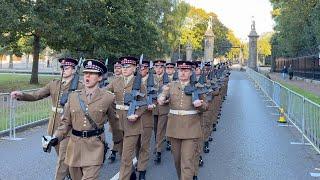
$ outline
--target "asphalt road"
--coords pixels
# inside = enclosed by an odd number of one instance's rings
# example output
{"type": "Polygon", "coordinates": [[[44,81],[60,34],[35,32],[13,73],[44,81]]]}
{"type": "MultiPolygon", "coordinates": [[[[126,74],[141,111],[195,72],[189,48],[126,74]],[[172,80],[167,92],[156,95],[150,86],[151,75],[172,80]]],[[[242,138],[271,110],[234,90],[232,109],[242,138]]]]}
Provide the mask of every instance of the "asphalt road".
{"type": "MultiPolygon", "coordinates": [[[[247,78],[244,72],[232,72],[229,84],[228,96],[223,105],[221,120],[219,122],[217,129],[213,136],[214,138],[210,145],[210,153],[204,155],[204,167],[200,168],[199,180],[226,179],[294,179],[314,179],[309,172],[319,172],[315,168],[319,167],[319,157],[311,146],[301,145],[291,145],[291,142],[296,142],[300,140],[300,136],[293,127],[279,127],[276,121],[277,117],[271,114],[275,113],[275,109],[269,108],[261,96],[261,92],[257,91],[253,85],[247,78]]],[[[54,152],[49,154],[42,152],[40,138],[45,132],[45,126],[39,126],[16,135],[25,139],[17,141],[0,140],[0,179],[23,180],[53,179],[54,175],[55,163],[56,156],[54,152]]],[[[151,159],[149,162],[149,167],[147,171],[147,179],[152,180],[173,180],[177,179],[172,157],[170,152],[164,152],[161,165],[155,165],[151,159]]],[[[111,179],[119,170],[119,158],[115,164],[105,163],[101,171],[100,179],[111,179]]],[[[107,138],[111,141],[111,135],[107,131],[107,138]]]]}

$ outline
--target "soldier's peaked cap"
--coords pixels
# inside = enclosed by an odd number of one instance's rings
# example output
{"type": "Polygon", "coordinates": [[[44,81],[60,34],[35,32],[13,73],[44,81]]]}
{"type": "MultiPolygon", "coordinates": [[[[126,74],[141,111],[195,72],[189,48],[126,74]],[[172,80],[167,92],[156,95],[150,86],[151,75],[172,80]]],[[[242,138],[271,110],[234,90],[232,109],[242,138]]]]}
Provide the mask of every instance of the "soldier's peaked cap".
{"type": "Polygon", "coordinates": [[[119,61],[117,61],[113,63],[113,66],[116,67],[122,67],[121,62],[119,61]]]}
{"type": "Polygon", "coordinates": [[[131,56],[122,56],[124,57],[120,57],[119,60],[120,60],[122,65],[128,64],[137,65],[139,60],[135,57],[131,56]]]}
{"type": "Polygon", "coordinates": [[[165,64],[167,65],[165,66],[175,66],[175,63],[171,62],[169,62],[165,64]]]}
{"type": "Polygon", "coordinates": [[[104,74],[107,73],[107,67],[106,67],[104,62],[102,61],[100,61],[96,59],[88,59],[84,61],[83,64],[84,69],[83,72],[92,72],[104,74]]]}
{"type": "Polygon", "coordinates": [[[194,63],[190,61],[177,61],[177,64],[178,68],[183,69],[192,69],[192,65],[194,65],[194,63]]]}
{"type": "Polygon", "coordinates": [[[57,60],[59,61],[61,65],[60,64],[61,68],[63,66],[73,66],[74,67],[78,65],[78,60],[68,57],[69,58],[61,58],[57,60]]]}
{"type": "Polygon", "coordinates": [[[158,59],[153,62],[156,64],[163,64],[163,66],[166,62],[167,61],[160,59],[158,59]]]}

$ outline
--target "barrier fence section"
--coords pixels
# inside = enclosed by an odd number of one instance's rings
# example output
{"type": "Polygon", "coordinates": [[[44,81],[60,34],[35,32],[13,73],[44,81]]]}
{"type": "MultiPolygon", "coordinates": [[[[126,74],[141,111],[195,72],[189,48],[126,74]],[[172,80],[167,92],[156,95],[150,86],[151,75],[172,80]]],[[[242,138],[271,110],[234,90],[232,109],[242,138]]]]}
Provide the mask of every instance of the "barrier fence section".
{"type": "Polygon", "coordinates": [[[302,135],[302,144],[304,144],[305,138],[320,154],[320,105],[306,98],[301,95],[296,93],[285,87],[277,82],[273,81],[265,76],[249,68],[246,68],[246,72],[250,78],[254,81],[269,99],[278,107],[284,109],[285,115],[289,121],[293,124],[302,135]]]}
{"type": "MultiPolygon", "coordinates": [[[[15,133],[16,129],[31,125],[37,123],[41,121],[47,120],[50,115],[51,111],[51,103],[50,98],[46,98],[41,100],[32,102],[20,101],[11,98],[10,93],[0,93],[0,134],[7,133],[9,132],[9,139],[16,139],[15,133]]],[[[31,93],[37,89],[32,90],[26,90],[21,92],[27,93],[31,93]]]]}

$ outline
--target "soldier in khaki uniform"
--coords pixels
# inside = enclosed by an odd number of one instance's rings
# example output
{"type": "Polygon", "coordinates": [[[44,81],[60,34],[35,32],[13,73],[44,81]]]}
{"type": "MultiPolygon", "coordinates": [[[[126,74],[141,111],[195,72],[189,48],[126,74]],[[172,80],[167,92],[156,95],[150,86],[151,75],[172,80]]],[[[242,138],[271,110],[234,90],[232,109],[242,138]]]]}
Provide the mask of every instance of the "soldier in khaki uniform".
{"type": "MultiPolygon", "coordinates": [[[[113,163],[116,159],[116,153],[119,152],[119,156],[121,157],[123,144],[123,134],[124,134],[122,130],[120,130],[119,125],[119,121],[117,121],[111,124],[115,124],[112,126],[110,126],[111,132],[113,136],[113,146],[111,152],[111,153],[108,159],[109,159],[110,163],[113,163]]],[[[115,79],[122,76],[122,66],[120,61],[116,61],[114,64],[114,75],[115,79]]]]}
{"type": "Polygon", "coordinates": [[[169,112],[168,119],[166,134],[169,138],[172,145],[172,152],[178,177],[181,180],[189,180],[193,179],[195,172],[194,166],[196,150],[199,139],[202,135],[201,126],[201,117],[200,113],[206,110],[206,103],[202,99],[198,99],[192,102],[192,97],[185,94],[184,89],[189,83],[192,72],[191,70],[192,62],[188,61],[178,61],[179,75],[179,81],[173,81],[163,88],[163,92],[159,95],[158,99],[158,103],[161,105],[168,101],[170,110],[169,112]]]}
{"type": "Polygon", "coordinates": [[[107,119],[112,120],[116,119],[115,106],[115,96],[111,93],[99,88],[99,82],[103,79],[102,75],[108,71],[103,62],[96,60],[87,60],[83,62],[84,70],[84,90],[81,90],[71,93],[59,126],[55,132],[53,138],[49,140],[49,147],[54,146],[60,141],[71,131],[71,135],[67,147],[65,163],[68,165],[72,179],[76,180],[93,179],[98,179],[99,172],[104,160],[105,150],[105,146],[104,125],[107,119]]]}
{"type": "MultiPolygon", "coordinates": [[[[134,157],[136,148],[139,138],[143,131],[142,121],[140,117],[144,112],[146,108],[144,107],[140,107],[136,109],[135,114],[131,116],[127,116],[129,106],[124,104],[124,95],[131,92],[134,80],[135,79],[134,72],[136,69],[138,59],[131,57],[127,57],[121,57],[120,59],[122,67],[122,76],[117,78],[108,85],[107,89],[114,93],[116,97],[116,110],[119,117],[120,126],[118,127],[124,132],[123,143],[123,152],[121,157],[120,176],[120,180],[127,180],[131,177],[135,177],[135,173],[133,169],[132,161],[134,157]]],[[[141,92],[145,94],[145,89],[143,84],[141,84],[141,92]]]]}
{"type": "MultiPolygon", "coordinates": [[[[154,119],[154,129],[156,142],[156,146],[155,151],[156,149],[156,155],[155,160],[154,160],[157,164],[161,162],[161,155],[163,143],[165,139],[165,136],[167,124],[169,109],[168,104],[161,106],[156,106],[153,111],[154,119]]],[[[155,85],[157,89],[161,88],[163,85],[163,78],[165,71],[164,67],[166,62],[167,61],[161,60],[157,60],[154,62],[155,78],[155,85]]]]}
{"type": "MultiPolygon", "coordinates": [[[[139,139],[139,143],[137,145],[137,150],[136,152],[138,161],[137,164],[137,169],[139,173],[139,180],[145,180],[145,177],[148,161],[150,157],[150,144],[152,135],[153,125],[153,118],[152,111],[155,106],[155,104],[150,104],[152,105],[148,105],[148,110],[143,113],[141,117],[141,119],[143,126],[143,132],[140,137],[139,139]]],[[[148,79],[153,77],[154,76],[149,76],[149,73],[153,73],[154,72],[149,72],[150,62],[151,61],[142,61],[142,64],[140,68],[140,73],[142,77],[142,82],[146,89],[147,87],[147,83],[148,79]]]]}
{"type": "MultiPolygon", "coordinates": [[[[68,91],[75,72],[75,67],[78,63],[77,59],[67,58],[62,58],[58,60],[61,64],[60,66],[62,70],[63,69],[61,89],[59,93],[60,80],[54,80],[49,83],[44,87],[30,94],[28,93],[23,93],[19,91],[15,91],[11,93],[12,97],[20,101],[35,101],[46,98],[46,97],[50,96],[52,101],[52,111],[57,113],[55,117],[53,113],[49,121],[47,132],[50,136],[56,130],[60,122],[63,111],[63,107],[58,101],[63,93],[67,93],[68,91]],[[58,104],[58,107],[55,106],[58,104]]],[[[69,136],[65,136],[65,137],[55,148],[56,152],[58,156],[58,159],[56,167],[55,178],[57,180],[61,180],[68,176],[69,176],[69,171],[68,166],[64,163],[66,150],[69,139],[69,136]]],[[[83,89],[83,84],[79,82],[78,89],[83,89]]]]}
{"type": "Polygon", "coordinates": [[[174,80],[173,79],[173,78],[175,71],[175,63],[169,62],[165,64],[165,67],[166,65],[165,70],[169,77],[170,81],[174,80]]]}

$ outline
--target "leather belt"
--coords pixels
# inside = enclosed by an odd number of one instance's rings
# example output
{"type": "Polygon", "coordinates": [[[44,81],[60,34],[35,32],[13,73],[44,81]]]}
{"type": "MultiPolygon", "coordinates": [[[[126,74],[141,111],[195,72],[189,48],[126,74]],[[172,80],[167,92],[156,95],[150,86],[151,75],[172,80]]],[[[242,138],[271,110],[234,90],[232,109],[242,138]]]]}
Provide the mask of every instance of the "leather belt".
{"type": "Polygon", "coordinates": [[[189,115],[198,114],[198,111],[194,110],[174,110],[170,109],[169,113],[171,114],[178,115],[189,115]]]}
{"type": "Polygon", "coordinates": [[[56,112],[56,109],[58,113],[62,114],[63,112],[63,108],[57,108],[52,106],[52,111],[55,112],[56,112]]]}
{"type": "Polygon", "coordinates": [[[91,137],[93,136],[97,136],[103,133],[104,132],[104,128],[100,128],[102,129],[93,130],[83,131],[79,131],[72,129],[72,134],[78,137],[85,138],[91,137]]]}
{"type": "Polygon", "coordinates": [[[124,105],[120,105],[116,104],[116,109],[119,110],[129,110],[129,106],[124,105]]]}

